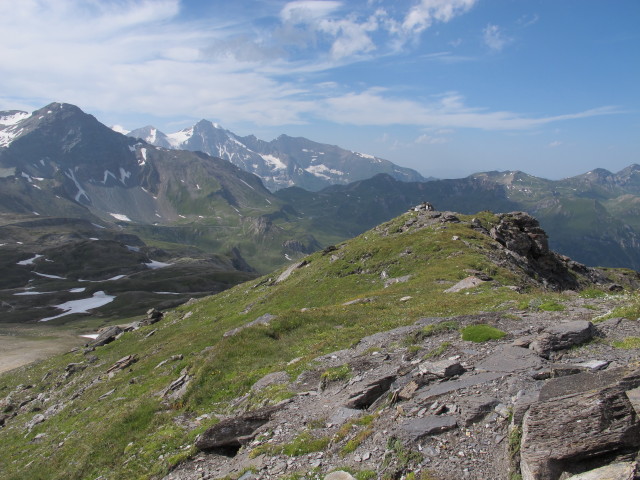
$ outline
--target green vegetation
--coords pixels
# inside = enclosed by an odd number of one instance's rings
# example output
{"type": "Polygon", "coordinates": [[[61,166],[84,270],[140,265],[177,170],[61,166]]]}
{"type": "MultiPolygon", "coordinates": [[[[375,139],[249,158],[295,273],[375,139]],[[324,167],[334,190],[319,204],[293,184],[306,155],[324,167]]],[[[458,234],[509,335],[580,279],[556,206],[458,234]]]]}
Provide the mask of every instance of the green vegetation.
{"type": "Polygon", "coordinates": [[[323,384],[327,384],[331,382],[343,380],[348,379],[351,375],[351,368],[346,364],[344,364],[339,366],[330,368],[324,371],[321,375],[321,379],[323,384]]]}
{"type": "MultiPolygon", "coordinates": [[[[523,294],[486,284],[471,295],[444,295],[443,289],[467,275],[466,270],[483,262],[493,240],[467,226],[471,217],[460,215],[461,223],[447,223],[400,233],[406,222],[417,215],[408,213],[357,237],[328,254],[319,251],[307,257],[305,266],[294,270],[286,281],[275,283],[282,270],[169,311],[161,322],[123,335],[120,339],[85,355],[80,349],[0,376],[0,398],[16,391],[18,385],[36,385],[31,391],[17,394],[17,399],[42,393],[51,398],[44,408],[60,403],[61,411],[27,431],[25,425],[37,412],[28,412],[8,421],[0,433],[0,469],[7,480],[35,479],[71,480],[102,477],[106,479],[160,477],[191,454],[195,437],[216,421],[212,419],[191,430],[179,418],[232,413],[228,401],[249,394],[250,405],[274,402],[290,394],[281,384],[251,394],[251,385],[271,372],[286,371],[293,379],[303,371],[318,369],[313,358],[353,346],[364,337],[401,326],[412,325],[421,318],[503,311],[507,302],[532,299],[544,293],[533,288],[523,294]],[[159,394],[183,374],[191,378],[185,395],[176,401],[162,398],[159,394]],[[131,367],[108,376],[106,370],[125,355],[136,353],[140,358],[131,367]],[[228,336],[223,334],[269,313],[276,317],[267,325],[257,325],[228,336]],[[65,368],[69,363],[81,363],[87,367],[67,378],[65,368]],[[386,285],[384,278],[395,278],[408,276],[407,281],[386,285]],[[344,302],[367,297],[373,301],[343,306],[344,302]],[[412,296],[412,302],[397,302],[404,296],[412,296]],[[36,443],[32,442],[39,433],[47,433],[36,443]],[[466,243],[450,240],[455,234],[466,243]],[[180,360],[169,360],[181,354],[180,360]]],[[[257,449],[279,448],[289,456],[323,449],[333,440],[306,432],[286,447],[261,446],[257,449]]],[[[424,338],[456,331],[458,324],[442,322],[423,329],[424,338]]],[[[505,268],[497,267],[493,279],[501,285],[519,284],[519,276],[505,268]]],[[[391,456],[409,468],[413,455],[394,442],[391,456]]],[[[327,381],[349,378],[350,372],[347,364],[325,372],[327,381]]],[[[487,227],[495,223],[497,218],[486,211],[475,216],[487,227]]],[[[367,425],[356,425],[341,441],[368,429],[367,425]]],[[[544,292],[545,298],[561,299],[544,292]]]]}
{"type": "Polygon", "coordinates": [[[612,342],[612,345],[617,348],[630,350],[633,349],[640,349],[640,337],[627,337],[622,340],[612,342]]]}
{"type": "Polygon", "coordinates": [[[538,305],[538,309],[542,311],[562,311],[566,308],[564,306],[553,300],[548,300],[538,305]]]}
{"type": "Polygon", "coordinates": [[[579,293],[580,298],[587,298],[591,299],[596,298],[601,298],[606,296],[606,292],[603,291],[599,289],[593,288],[586,288],[579,293]]]}
{"type": "Polygon", "coordinates": [[[487,324],[478,324],[474,325],[471,325],[461,329],[462,339],[466,341],[470,341],[480,343],[496,339],[500,339],[504,337],[506,333],[487,324]]]}
{"type": "Polygon", "coordinates": [[[450,342],[444,341],[446,342],[443,342],[437,347],[433,349],[426,354],[425,354],[423,358],[425,359],[429,359],[438,357],[445,353],[451,345],[451,342],[450,342]]]}

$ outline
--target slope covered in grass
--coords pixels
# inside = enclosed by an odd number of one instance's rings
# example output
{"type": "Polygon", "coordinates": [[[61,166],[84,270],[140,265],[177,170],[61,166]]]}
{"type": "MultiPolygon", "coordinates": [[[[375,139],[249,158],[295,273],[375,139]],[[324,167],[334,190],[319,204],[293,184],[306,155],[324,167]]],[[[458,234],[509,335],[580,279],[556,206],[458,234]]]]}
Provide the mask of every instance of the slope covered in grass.
{"type": "MultiPolygon", "coordinates": [[[[216,415],[233,411],[232,400],[247,393],[254,383],[269,372],[286,371],[293,378],[313,365],[316,356],[352,346],[367,335],[414,323],[418,318],[501,311],[541,296],[543,279],[531,277],[521,261],[486,233],[501,220],[487,211],[472,217],[412,211],[349,241],[306,257],[303,261],[273,274],[242,284],[217,295],[194,301],[165,314],[162,322],[127,333],[113,343],[91,350],[78,350],[0,376],[0,396],[5,426],[0,431],[0,470],[7,479],[157,478],[194,453],[193,439],[216,420],[216,415]],[[483,279],[478,286],[450,293],[444,291],[470,275],[483,279]],[[122,369],[111,369],[115,362],[134,354],[133,363],[122,369]],[[166,391],[175,381],[186,383],[184,393],[166,391]],[[240,328],[258,319],[266,320],[245,328],[240,328]]],[[[273,392],[273,398],[261,398],[260,404],[284,398],[288,392],[273,392]]],[[[593,284],[572,270],[577,284],[593,284]]],[[[556,295],[544,290],[545,298],[554,299],[556,295]]]]}

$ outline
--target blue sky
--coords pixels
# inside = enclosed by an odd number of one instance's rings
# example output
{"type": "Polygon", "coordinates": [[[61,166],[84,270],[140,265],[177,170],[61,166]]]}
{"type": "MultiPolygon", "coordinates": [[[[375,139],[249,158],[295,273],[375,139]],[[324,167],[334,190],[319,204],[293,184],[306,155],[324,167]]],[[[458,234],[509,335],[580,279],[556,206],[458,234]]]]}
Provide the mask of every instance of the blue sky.
{"type": "Polygon", "coordinates": [[[52,101],[74,103],[107,125],[119,124],[130,130],[150,123],[169,134],[205,117],[241,135],[253,134],[268,141],[284,133],[383,157],[432,177],[451,178],[488,170],[518,170],[548,178],[563,178],[601,167],[616,171],[640,160],[640,0],[286,0],[23,0],[16,2],[0,1],[0,109],[34,110],[52,101]]]}

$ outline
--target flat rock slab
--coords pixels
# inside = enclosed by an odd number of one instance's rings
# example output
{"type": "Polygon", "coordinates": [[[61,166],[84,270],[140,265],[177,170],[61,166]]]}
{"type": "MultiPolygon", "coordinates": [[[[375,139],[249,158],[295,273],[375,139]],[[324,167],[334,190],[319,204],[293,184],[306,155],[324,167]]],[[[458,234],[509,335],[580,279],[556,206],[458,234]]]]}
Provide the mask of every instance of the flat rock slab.
{"type": "Polygon", "coordinates": [[[462,419],[467,426],[479,421],[487,415],[499,402],[497,398],[482,395],[478,396],[465,397],[460,401],[460,405],[462,408],[462,419]]]}
{"type": "Polygon", "coordinates": [[[455,293],[464,290],[474,288],[480,285],[485,282],[483,280],[475,276],[469,276],[444,291],[444,293],[455,293]]]}
{"type": "Polygon", "coordinates": [[[452,360],[442,360],[434,362],[428,361],[420,363],[419,368],[420,375],[434,375],[440,378],[448,378],[465,373],[465,369],[459,362],[452,360]]]}
{"type": "MultiPolygon", "coordinates": [[[[640,372],[634,371],[633,367],[622,367],[618,368],[592,372],[587,372],[551,379],[546,382],[541,389],[539,398],[540,402],[564,396],[582,393],[591,390],[599,390],[618,383],[629,377],[629,381],[633,382],[633,378],[640,376],[640,372]]],[[[631,389],[636,387],[630,387],[629,390],[631,389]]]]}
{"type": "Polygon", "coordinates": [[[398,432],[400,436],[410,441],[418,440],[424,436],[438,434],[457,427],[458,422],[456,418],[451,416],[445,416],[431,415],[420,418],[414,418],[403,421],[398,427],[398,432]]]}
{"type": "Polygon", "coordinates": [[[548,328],[531,342],[529,348],[544,358],[548,358],[551,352],[561,350],[567,349],[573,346],[581,344],[592,339],[596,331],[595,327],[591,322],[583,320],[577,320],[575,321],[561,323],[548,328]]]}
{"type": "Polygon", "coordinates": [[[415,396],[414,399],[416,403],[422,403],[444,394],[481,384],[489,382],[504,376],[504,373],[498,372],[486,372],[470,375],[465,375],[456,380],[448,381],[433,385],[425,389],[415,396]]]}
{"type": "Polygon", "coordinates": [[[237,417],[226,419],[211,427],[197,437],[195,444],[196,448],[206,451],[220,449],[220,450],[238,448],[252,439],[257,429],[269,421],[274,414],[282,408],[283,404],[279,404],[271,407],[266,407],[237,417]]]}
{"type": "Polygon", "coordinates": [[[241,331],[247,328],[257,325],[267,325],[278,316],[267,313],[250,322],[246,324],[228,331],[223,334],[223,337],[227,337],[236,335],[241,331]]]}
{"type": "Polygon", "coordinates": [[[480,362],[475,367],[476,371],[503,372],[507,373],[538,368],[542,366],[543,362],[540,357],[531,351],[520,347],[509,345],[505,345],[497,348],[495,352],[480,362]]]}
{"type": "Polygon", "coordinates": [[[637,462],[619,462],[580,474],[569,477],[567,480],[633,480],[636,478],[637,466],[637,462]]]}

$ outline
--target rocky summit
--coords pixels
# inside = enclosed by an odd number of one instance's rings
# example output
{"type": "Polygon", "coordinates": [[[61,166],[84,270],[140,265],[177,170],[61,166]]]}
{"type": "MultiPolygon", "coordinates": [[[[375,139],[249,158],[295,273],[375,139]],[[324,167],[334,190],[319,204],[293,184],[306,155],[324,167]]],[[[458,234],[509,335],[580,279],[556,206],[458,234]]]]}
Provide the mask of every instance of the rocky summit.
{"type": "Polygon", "coordinates": [[[426,203],[349,241],[324,248],[280,270],[209,297],[193,300],[171,311],[150,310],[135,322],[103,330],[81,349],[0,376],[0,470],[7,479],[147,478],[173,480],[204,479],[254,480],[473,479],[538,480],[637,479],[640,444],[640,299],[637,294],[640,277],[635,271],[589,268],[549,249],[547,235],[535,218],[523,212],[462,214],[438,210],[426,203]]]}

